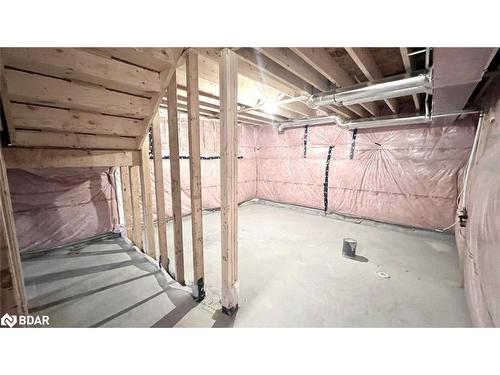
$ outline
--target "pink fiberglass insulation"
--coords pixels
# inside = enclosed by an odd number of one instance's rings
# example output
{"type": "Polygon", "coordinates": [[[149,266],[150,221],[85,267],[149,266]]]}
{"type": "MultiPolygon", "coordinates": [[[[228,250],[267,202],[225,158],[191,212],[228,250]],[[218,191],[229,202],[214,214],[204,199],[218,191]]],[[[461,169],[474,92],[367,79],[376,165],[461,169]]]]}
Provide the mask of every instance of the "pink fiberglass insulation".
{"type": "Polygon", "coordinates": [[[500,326],[500,300],[499,296],[500,280],[500,165],[500,80],[497,80],[484,102],[485,114],[479,140],[476,159],[470,171],[465,206],[467,210],[468,217],[465,228],[456,225],[455,230],[458,250],[462,257],[462,267],[464,274],[464,283],[470,313],[474,324],[481,327],[500,326]]]}
{"type": "MultiPolygon", "coordinates": [[[[202,205],[204,209],[216,209],[220,207],[220,143],[219,120],[200,117],[200,151],[201,159],[202,205]]],[[[239,124],[238,129],[239,158],[238,167],[238,201],[243,202],[255,198],[256,194],[256,150],[257,129],[253,126],[239,124]]],[[[184,215],[190,213],[190,179],[189,164],[188,123],[186,115],[180,114],[178,123],[179,129],[179,141],[181,188],[182,211],[184,215]]],[[[172,217],[172,206],[170,176],[170,162],[167,158],[163,160],[166,217],[172,217]]],[[[168,128],[167,113],[162,111],[161,116],[162,148],[162,156],[166,157],[170,156],[168,137],[168,128]]],[[[153,193],[154,220],[156,220],[156,198],[153,193]]],[[[153,161],[151,161],[151,177],[154,185],[154,174],[153,161]]]]}
{"type": "Polygon", "coordinates": [[[428,229],[446,228],[455,222],[457,190],[457,174],[468,158],[473,140],[475,122],[473,118],[468,118],[451,125],[421,125],[392,128],[358,130],[353,141],[353,132],[342,129],[335,125],[291,129],[280,135],[273,127],[261,128],[259,132],[257,152],[257,198],[321,209],[339,214],[428,229]]]}
{"type": "MultiPolygon", "coordinates": [[[[321,209],[346,215],[429,229],[443,228],[453,223],[457,196],[457,175],[467,159],[472,144],[474,120],[468,119],[451,126],[412,126],[395,129],[371,129],[357,132],[353,148],[353,134],[334,125],[307,128],[291,129],[280,135],[274,127],[239,126],[238,202],[257,198],[321,209]],[[327,173],[327,160],[330,153],[327,173]]],[[[102,233],[112,229],[117,220],[113,182],[106,170],[82,168],[77,169],[25,170],[9,170],[9,175],[21,249],[41,248],[58,245],[102,233]]],[[[202,202],[204,210],[220,208],[220,182],[219,121],[200,117],[200,136],[202,187],[202,202]]],[[[179,116],[179,132],[182,203],[183,214],[190,214],[190,200],[188,126],[186,116],[179,116]]],[[[161,113],[163,163],[166,215],[172,217],[167,113],[161,113]]],[[[154,182],[154,167],[151,159],[151,178],[154,182]]]]}
{"type": "Polygon", "coordinates": [[[113,173],[107,169],[99,168],[62,168],[58,169],[7,169],[8,176],[19,246],[21,251],[48,248],[83,239],[111,231],[118,222],[113,173]]]}

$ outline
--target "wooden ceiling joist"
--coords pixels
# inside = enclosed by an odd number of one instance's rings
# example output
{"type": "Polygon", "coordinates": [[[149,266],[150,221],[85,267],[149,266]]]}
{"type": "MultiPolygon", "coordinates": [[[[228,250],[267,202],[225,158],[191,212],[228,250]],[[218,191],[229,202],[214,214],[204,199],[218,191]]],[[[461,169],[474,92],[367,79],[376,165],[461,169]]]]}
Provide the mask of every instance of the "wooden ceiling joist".
{"type": "MultiPolygon", "coordinates": [[[[199,53],[199,71],[200,97],[205,96],[218,101],[218,96],[214,94],[218,92],[218,50],[214,48],[204,49],[198,49],[199,53]]],[[[239,82],[240,88],[240,92],[246,92],[244,88],[249,82],[261,84],[265,95],[269,90],[276,98],[281,92],[275,87],[275,82],[271,85],[266,79],[256,68],[247,63],[247,64],[253,72],[253,76],[249,77],[240,71],[239,82]]],[[[309,115],[306,108],[294,107],[295,111],[284,106],[277,106],[275,114],[287,119],[300,118],[309,115]]],[[[253,102],[249,102],[247,97],[241,96],[238,106],[248,107],[252,107],[257,103],[253,102]]],[[[181,66],[177,71],[179,82],[185,82],[185,67],[181,66]]],[[[182,83],[178,87],[185,92],[185,87],[182,83]]],[[[239,68],[245,65],[244,61],[240,61],[239,68]]],[[[249,90],[255,90],[257,87],[250,87],[249,90]]]]}
{"type": "MultiPolygon", "coordinates": [[[[292,48],[293,51],[327,78],[338,86],[343,87],[354,85],[357,83],[335,60],[324,48],[292,48]]],[[[374,116],[379,116],[379,109],[376,103],[365,103],[358,105],[351,105],[347,107],[362,117],[366,116],[366,111],[367,111],[374,116]]]]}
{"type": "Polygon", "coordinates": [[[310,95],[313,91],[312,85],[303,80],[291,72],[259,52],[251,48],[241,48],[236,51],[239,57],[256,68],[258,68],[261,73],[271,77],[276,80],[294,89],[299,95],[292,95],[294,96],[298,96],[304,93],[309,93],[310,95]]]}
{"type": "MultiPolygon", "coordinates": [[[[403,63],[404,67],[405,67],[406,73],[410,73],[414,70],[413,69],[410,58],[408,55],[408,48],[401,47],[400,50],[403,63]]],[[[417,111],[420,111],[420,104],[419,99],[417,94],[413,94],[412,96],[415,107],[417,111]]]]}
{"type": "Polygon", "coordinates": [[[297,55],[291,50],[287,48],[256,48],[259,52],[306,82],[321,91],[327,91],[331,89],[331,83],[322,74],[306,63],[297,55]]]}
{"type": "MultiPolygon", "coordinates": [[[[276,63],[272,60],[250,48],[241,48],[235,52],[240,56],[239,67],[239,72],[249,78],[266,84],[291,97],[297,97],[305,94],[310,96],[314,91],[313,86],[299,77],[287,70],[282,66],[276,63]]],[[[328,106],[328,109],[332,110],[341,115],[348,118],[352,118],[353,114],[349,109],[340,107],[328,106]]],[[[294,108],[303,107],[301,114],[304,116],[311,116],[310,109],[305,105],[297,104],[294,108]]],[[[290,105],[283,105],[280,107],[287,107],[290,105]]],[[[359,115],[365,115],[365,112],[359,115]]]]}
{"type": "MultiPolygon", "coordinates": [[[[273,124],[272,120],[267,120],[269,119],[259,117],[249,113],[238,114],[238,122],[245,124],[259,126],[268,126],[273,124]]],[[[219,110],[208,109],[204,108],[205,107],[200,101],[200,115],[218,119],[220,116],[219,110]]],[[[182,112],[187,113],[187,101],[179,99],[177,106],[178,110],[182,112]]],[[[167,102],[161,104],[163,107],[168,108],[167,102]]]]}
{"type": "MultiPolygon", "coordinates": [[[[242,118],[252,118],[258,120],[262,122],[266,122],[271,123],[271,121],[282,121],[286,119],[283,117],[273,115],[269,115],[263,112],[253,111],[241,113],[237,115],[242,118]]],[[[216,110],[217,114],[220,110],[220,105],[218,104],[209,103],[205,101],[200,100],[200,108],[204,107],[210,110],[216,110]]],[[[179,102],[187,103],[187,97],[180,95],[177,96],[179,102]]]]}
{"type": "MultiPolygon", "coordinates": [[[[372,81],[384,78],[378,67],[376,62],[371,53],[367,48],[345,48],[347,52],[369,81],[372,81]]],[[[385,102],[389,108],[393,113],[397,113],[398,107],[398,103],[396,99],[392,98],[390,99],[384,99],[385,102]]]]}

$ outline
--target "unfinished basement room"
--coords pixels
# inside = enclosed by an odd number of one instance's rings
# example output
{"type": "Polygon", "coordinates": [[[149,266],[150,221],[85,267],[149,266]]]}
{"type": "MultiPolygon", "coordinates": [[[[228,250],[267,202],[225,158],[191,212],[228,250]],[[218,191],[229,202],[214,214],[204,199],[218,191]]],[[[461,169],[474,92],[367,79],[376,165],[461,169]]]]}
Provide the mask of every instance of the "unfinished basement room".
{"type": "Polygon", "coordinates": [[[499,48],[422,47],[246,47],[0,48],[1,113],[0,194],[1,309],[2,326],[37,327],[489,327],[500,326],[500,125],[499,48]]]}

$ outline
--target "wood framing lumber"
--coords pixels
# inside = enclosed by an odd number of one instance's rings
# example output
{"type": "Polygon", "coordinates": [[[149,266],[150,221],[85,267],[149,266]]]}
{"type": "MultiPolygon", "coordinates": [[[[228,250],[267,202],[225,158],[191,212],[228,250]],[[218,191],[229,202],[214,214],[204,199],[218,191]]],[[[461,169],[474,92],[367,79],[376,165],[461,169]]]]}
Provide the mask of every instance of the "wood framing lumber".
{"type": "Polygon", "coordinates": [[[12,124],[15,128],[64,132],[73,132],[103,135],[112,135],[134,137],[142,135],[144,131],[141,120],[123,117],[106,115],[83,111],[63,109],[16,103],[10,104],[11,112],[11,118],[12,124]]]}
{"type": "Polygon", "coordinates": [[[119,60],[128,62],[138,66],[143,67],[158,72],[164,71],[170,68],[171,66],[176,64],[179,56],[178,52],[179,48],[98,48],[97,50],[107,55],[119,60]]]}
{"type": "Polygon", "coordinates": [[[99,56],[77,48],[3,48],[4,63],[8,66],[18,69],[65,79],[76,80],[95,84],[119,91],[137,95],[150,96],[154,93],[160,91],[159,73],[107,57],[99,56]]]}
{"type": "Polygon", "coordinates": [[[159,261],[159,255],[157,254],[155,242],[154,225],[152,203],[152,193],[153,195],[151,180],[150,150],[149,145],[149,138],[147,137],[144,141],[141,151],[142,159],[142,164],[140,167],[141,188],[142,192],[142,208],[144,228],[145,238],[146,242],[144,252],[159,261]]]}
{"type": "Polygon", "coordinates": [[[33,147],[77,148],[86,149],[98,149],[107,150],[111,149],[124,150],[132,150],[136,149],[137,138],[116,136],[82,134],[74,133],[63,133],[44,131],[22,130],[17,128],[16,133],[16,146],[33,147]]]}
{"type": "Polygon", "coordinates": [[[203,233],[202,204],[201,177],[200,140],[199,105],[198,80],[198,52],[194,49],[189,49],[186,56],[187,91],[188,105],[188,125],[190,178],[192,238],[193,254],[193,266],[194,282],[197,287],[197,301],[203,300],[205,296],[204,275],[203,233]]]}
{"type": "Polygon", "coordinates": [[[128,166],[121,166],[120,169],[121,182],[122,198],[124,217],[125,223],[122,223],[126,230],[127,235],[133,243],[134,242],[133,221],[133,214],[132,201],[130,179],[130,171],[128,166]]]}
{"type": "Polygon", "coordinates": [[[220,157],[221,199],[221,248],[222,270],[222,308],[224,313],[232,315],[238,307],[238,219],[238,202],[237,197],[238,183],[238,138],[237,115],[237,91],[238,59],[236,54],[227,48],[221,51],[220,70],[221,123],[220,134],[220,157]]]}
{"type": "MultiPolygon", "coordinates": [[[[355,63],[360,69],[369,81],[378,80],[384,78],[378,66],[369,49],[365,48],[345,48],[348,53],[355,63]]],[[[398,105],[398,101],[394,98],[390,98],[384,100],[389,108],[393,113],[397,113],[398,105]]]]}
{"type": "Polygon", "coordinates": [[[181,193],[180,170],[180,161],[177,108],[177,80],[175,72],[174,72],[167,90],[169,141],[170,168],[173,223],[174,249],[175,259],[175,271],[176,279],[181,285],[185,285],[184,267],[183,244],[182,213],[181,193]]]}
{"type": "Polygon", "coordinates": [[[141,184],[140,177],[140,166],[130,166],[130,176],[131,192],[132,204],[133,226],[133,234],[132,236],[134,244],[140,249],[143,250],[143,241],[142,220],[142,216],[140,204],[142,200],[141,184]]]}
{"type": "Polygon", "coordinates": [[[83,110],[120,116],[138,118],[143,118],[151,114],[150,99],[105,89],[100,86],[92,85],[55,78],[5,68],[9,99],[12,101],[56,107],[83,110]]]}
{"type": "Polygon", "coordinates": [[[28,148],[8,147],[3,149],[5,161],[8,168],[52,168],[75,167],[101,167],[124,166],[141,165],[141,156],[139,151],[104,151],[82,150],[52,149],[28,148]]]}
{"type": "Polygon", "coordinates": [[[290,49],[286,48],[257,48],[258,51],[311,85],[321,91],[327,91],[331,89],[331,85],[328,79],[327,79],[320,73],[304,61],[290,49]]]}
{"type": "Polygon", "coordinates": [[[177,68],[177,64],[182,57],[185,52],[182,49],[178,48],[173,50],[168,53],[172,54],[173,63],[165,67],[165,69],[160,72],[160,92],[153,95],[150,101],[150,115],[143,119],[143,128],[145,131],[142,137],[143,138],[139,137],[139,147],[142,147],[145,138],[148,134],[148,130],[151,125],[151,121],[156,114],[159,108],[161,102],[164,96],[170,81],[175,72],[177,68]]]}
{"type": "Polygon", "coordinates": [[[28,314],[28,309],[25,289],[20,257],[14,217],[6,169],[1,146],[0,147],[0,275],[1,279],[0,294],[1,299],[0,303],[1,311],[1,315],[8,312],[23,315],[28,314]]]}
{"type": "MultiPolygon", "coordinates": [[[[239,57],[252,65],[263,73],[284,84],[295,90],[301,94],[306,93],[310,94],[313,92],[312,85],[306,82],[302,79],[283,67],[254,49],[250,48],[241,48],[236,51],[239,57]]],[[[298,96],[297,94],[292,96],[298,96]]]]}
{"type": "Polygon", "coordinates": [[[159,260],[163,267],[168,270],[169,261],[167,245],[166,213],[165,206],[164,184],[163,173],[162,145],[161,138],[161,127],[159,114],[157,113],[153,120],[152,130],[153,146],[154,170],[157,222],[158,232],[159,260]]]}
{"type": "MultiPolygon", "coordinates": [[[[356,84],[355,80],[351,77],[344,70],[337,62],[334,58],[330,56],[326,49],[322,48],[292,48],[293,51],[309,64],[331,81],[341,87],[350,86],[356,84]]],[[[360,116],[364,116],[365,112],[364,110],[360,109],[360,106],[364,108],[374,116],[379,116],[379,109],[375,103],[364,103],[360,105],[351,105],[347,107],[360,116]]]]}
{"type": "Polygon", "coordinates": [[[8,88],[5,70],[3,62],[3,52],[0,48],[0,96],[1,102],[4,112],[7,124],[3,124],[2,127],[5,126],[6,130],[7,128],[9,132],[10,143],[15,143],[16,137],[15,129],[12,123],[10,112],[10,101],[8,95],[8,88]]]}

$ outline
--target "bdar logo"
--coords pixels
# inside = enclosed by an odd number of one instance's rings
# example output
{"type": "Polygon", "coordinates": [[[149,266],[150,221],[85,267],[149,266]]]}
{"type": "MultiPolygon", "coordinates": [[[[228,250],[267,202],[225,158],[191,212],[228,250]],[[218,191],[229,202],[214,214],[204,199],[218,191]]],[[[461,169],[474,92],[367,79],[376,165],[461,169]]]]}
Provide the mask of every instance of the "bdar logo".
{"type": "Polygon", "coordinates": [[[11,315],[7,313],[5,314],[4,314],[0,321],[0,324],[3,326],[8,326],[11,328],[16,325],[17,321],[17,316],[11,316],[11,315]]]}

